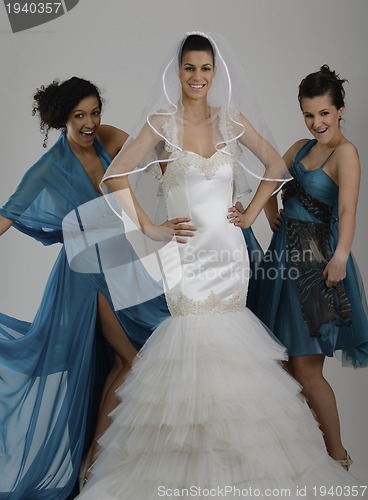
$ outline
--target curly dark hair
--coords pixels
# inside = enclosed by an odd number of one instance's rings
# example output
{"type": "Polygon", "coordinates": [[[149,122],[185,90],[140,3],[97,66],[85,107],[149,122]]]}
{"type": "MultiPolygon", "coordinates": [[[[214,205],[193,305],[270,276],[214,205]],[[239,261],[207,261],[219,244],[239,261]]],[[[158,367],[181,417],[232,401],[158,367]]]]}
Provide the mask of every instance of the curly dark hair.
{"type": "Polygon", "coordinates": [[[301,108],[301,102],[303,98],[310,98],[322,96],[328,94],[333,105],[338,109],[345,106],[345,92],[343,84],[349,80],[340,78],[336,72],[330,69],[328,65],[324,64],[319,71],[310,74],[302,80],[299,86],[298,100],[301,108]]]}
{"type": "Polygon", "coordinates": [[[47,86],[43,85],[35,91],[32,115],[39,114],[40,120],[40,130],[44,135],[43,147],[47,147],[48,132],[50,128],[59,129],[65,127],[70,113],[82,99],[94,95],[97,99],[101,110],[102,108],[102,100],[99,89],[92,82],[75,76],[61,83],[57,78],[47,86]]]}

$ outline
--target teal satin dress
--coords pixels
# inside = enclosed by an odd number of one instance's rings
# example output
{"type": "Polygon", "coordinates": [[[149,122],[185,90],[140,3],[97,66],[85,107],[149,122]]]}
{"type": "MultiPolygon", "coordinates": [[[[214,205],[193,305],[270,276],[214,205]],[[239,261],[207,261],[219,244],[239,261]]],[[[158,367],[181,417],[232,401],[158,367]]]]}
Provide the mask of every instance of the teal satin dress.
{"type": "Polygon", "coordinates": [[[303,165],[303,159],[317,141],[311,139],[299,151],[291,168],[291,172],[299,189],[291,189],[285,198],[283,219],[280,229],[274,234],[269,247],[257,272],[257,301],[253,310],[287,348],[290,356],[300,356],[314,354],[333,355],[338,350],[344,363],[359,367],[368,365],[368,330],[367,307],[362,281],[354,257],[350,254],[347,264],[347,275],[337,290],[327,290],[322,274],[323,269],[336,247],[338,240],[338,198],[339,188],[323,169],[324,164],[314,170],[307,170],[303,165]],[[318,242],[324,242],[328,256],[320,252],[318,242]],[[297,262],[301,249],[305,250],[304,262],[297,262]],[[313,257],[311,261],[307,260],[309,252],[313,257]],[[323,216],[328,214],[323,223],[323,216]]]}

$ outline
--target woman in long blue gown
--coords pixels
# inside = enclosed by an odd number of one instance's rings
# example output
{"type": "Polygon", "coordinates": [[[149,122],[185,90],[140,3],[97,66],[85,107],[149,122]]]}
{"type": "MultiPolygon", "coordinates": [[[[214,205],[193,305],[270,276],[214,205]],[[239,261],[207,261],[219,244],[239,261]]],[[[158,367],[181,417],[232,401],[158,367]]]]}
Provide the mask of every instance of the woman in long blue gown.
{"type": "Polygon", "coordinates": [[[275,214],[273,224],[275,232],[269,248],[258,271],[258,305],[253,309],[288,349],[290,358],[286,366],[301,384],[305,395],[320,424],[329,454],[348,469],[351,460],[341,442],[339,420],[334,393],[323,375],[324,356],[333,356],[335,351],[341,351],[343,363],[359,367],[368,366],[368,330],[367,307],[363,287],[358,268],[350,251],[354,233],[356,208],[358,199],[360,166],[356,148],[343,135],[340,128],[340,122],[344,109],[344,81],[324,64],[318,72],[308,75],[299,85],[299,100],[307,128],[315,138],[311,140],[305,139],[298,141],[289,149],[284,158],[294,178],[283,190],[283,215],[277,214],[277,206],[273,203],[275,214]]]}
{"type": "MultiPolygon", "coordinates": [[[[95,361],[103,353],[102,344],[96,345],[96,333],[100,328],[108,337],[116,352],[129,368],[129,362],[160,320],[168,315],[166,303],[162,297],[155,298],[154,315],[145,304],[113,314],[111,300],[103,273],[77,273],[70,270],[63,245],[47,283],[37,314],[31,324],[0,313],[0,500],[65,499],[71,492],[76,480],[82,455],[85,451],[88,434],[92,432],[93,423],[91,407],[98,401],[98,380],[108,372],[95,373],[101,364],[95,361]]],[[[98,185],[107,167],[128,136],[114,127],[100,125],[101,100],[97,89],[93,84],[75,77],[59,85],[55,82],[46,89],[39,90],[38,108],[44,128],[64,128],[66,121],[60,124],[55,122],[55,108],[50,105],[58,99],[69,125],[56,142],[25,174],[15,192],[0,210],[0,235],[12,226],[46,245],[63,243],[62,221],[66,214],[76,207],[99,196],[98,185]],[[43,118],[51,110],[51,115],[43,118]]],[[[106,363],[109,369],[108,355],[106,363]]]]}

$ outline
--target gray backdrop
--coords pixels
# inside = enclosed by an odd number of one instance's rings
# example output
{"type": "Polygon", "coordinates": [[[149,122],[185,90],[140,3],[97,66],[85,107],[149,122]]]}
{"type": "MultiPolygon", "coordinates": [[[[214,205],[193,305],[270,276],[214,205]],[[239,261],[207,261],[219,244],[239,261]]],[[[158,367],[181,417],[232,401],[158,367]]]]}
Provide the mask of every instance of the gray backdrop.
{"type": "MultiPolygon", "coordinates": [[[[348,138],[359,148],[362,167],[362,180],[356,232],[353,249],[361,270],[366,287],[368,287],[368,267],[366,261],[366,202],[368,191],[368,175],[366,167],[368,156],[367,126],[368,104],[366,89],[368,82],[367,45],[368,0],[230,0],[226,2],[217,0],[186,1],[160,0],[149,2],[130,2],[119,0],[80,0],[77,6],[64,16],[34,29],[12,34],[3,2],[0,7],[1,115],[1,160],[0,205],[12,193],[25,170],[44,152],[37,120],[31,116],[32,94],[38,86],[49,83],[56,77],[66,79],[74,75],[90,79],[99,85],[106,100],[103,121],[130,131],[142,110],[141,97],[146,95],[169,47],[183,32],[195,30],[218,32],[227,38],[246,69],[255,93],[282,154],[296,139],[308,136],[297,102],[297,86],[303,77],[326,63],[347,80],[347,108],[343,127],[348,138]]],[[[59,248],[46,248],[12,229],[1,239],[0,252],[0,311],[30,321],[36,312],[49,272],[59,248]]],[[[328,359],[326,365],[326,374],[335,391],[339,407],[344,443],[354,459],[353,473],[362,480],[368,480],[367,386],[368,370],[343,369],[336,359],[328,359]]],[[[271,235],[263,214],[254,226],[254,231],[265,248],[271,235]]],[[[57,135],[53,133],[48,142],[52,144],[57,135]]]]}

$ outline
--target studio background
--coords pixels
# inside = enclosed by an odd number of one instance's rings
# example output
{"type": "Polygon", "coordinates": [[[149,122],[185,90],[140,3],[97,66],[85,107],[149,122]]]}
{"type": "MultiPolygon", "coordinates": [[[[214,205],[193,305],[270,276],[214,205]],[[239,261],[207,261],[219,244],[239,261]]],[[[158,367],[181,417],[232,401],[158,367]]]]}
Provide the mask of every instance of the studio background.
{"type": "MultiPolygon", "coordinates": [[[[366,51],[368,46],[368,4],[367,0],[230,0],[226,2],[217,0],[184,1],[124,2],[120,0],[80,0],[77,6],[62,17],[34,29],[12,34],[3,3],[0,7],[1,174],[0,189],[0,206],[12,194],[25,171],[44,153],[38,120],[31,115],[33,95],[37,87],[48,84],[56,77],[63,80],[75,75],[91,80],[99,86],[105,99],[103,122],[112,124],[129,132],[141,115],[143,106],[166,53],[183,32],[195,30],[219,33],[226,37],[243,65],[281,153],[299,138],[309,137],[297,102],[297,87],[302,78],[325,63],[349,81],[345,86],[347,94],[343,131],[359,150],[362,169],[361,189],[353,251],[360,267],[366,289],[368,284],[367,243],[368,147],[367,132],[368,101],[366,97],[368,70],[366,51]]],[[[48,275],[60,247],[44,247],[12,228],[0,240],[0,311],[24,320],[32,320],[39,304],[48,275]]],[[[343,369],[335,358],[326,361],[326,375],[334,389],[340,413],[343,441],[355,461],[351,472],[367,484],[368,478],[368,436],[366,429],[368,406],[368,370],[343,369]]],[[[272,235],[263,214],[252,228],[265,249],[272,235]]],[[[51,133],[49,139],[50,147],[59,134],[51,133]]]]}

